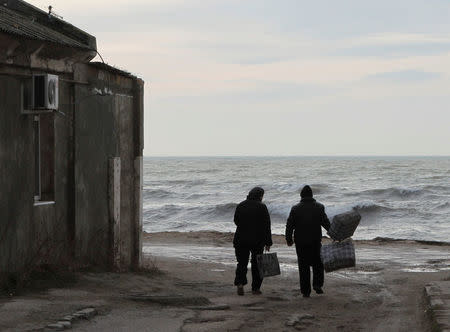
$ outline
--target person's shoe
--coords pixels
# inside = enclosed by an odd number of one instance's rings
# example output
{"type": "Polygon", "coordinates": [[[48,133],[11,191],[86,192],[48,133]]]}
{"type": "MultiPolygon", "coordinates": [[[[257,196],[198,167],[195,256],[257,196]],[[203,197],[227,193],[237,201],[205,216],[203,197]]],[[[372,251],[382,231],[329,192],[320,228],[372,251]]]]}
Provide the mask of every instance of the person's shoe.
{"type": "Polygon", "coordinates": [[[255,295],[261,295],[262,293],[259,289],[257,290],[252,290],[252,294],[255,295]]]}
{"type": "Polygon", "coordinates": [[[244,290],[243,285],[238,285],[237,288],[237,293],[239,296],[243,296],[244,294],[244,290]]]}
{"type": "Polygon", "coordinates": [[[309,298],[310,296],[310,294],[303,294],[304,299],[305,298],[309,298]]]}
{"type": "Polygon", "coordinates": [[[323,288],[314,288],[315,292],[318,294],[323,294],[324,293],[322,289],[323,288]]]}

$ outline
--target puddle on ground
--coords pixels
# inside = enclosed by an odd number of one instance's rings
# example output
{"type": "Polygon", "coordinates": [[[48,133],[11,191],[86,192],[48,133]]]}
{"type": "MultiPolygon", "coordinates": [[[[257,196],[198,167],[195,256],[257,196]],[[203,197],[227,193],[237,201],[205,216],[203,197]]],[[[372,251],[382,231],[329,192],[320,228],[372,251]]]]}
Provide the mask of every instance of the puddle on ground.
{"type": "Polygon", "coordinates": [[[402,271],[407,272],[428,272],[426,273],[437,272],[442,271],[442,270],[426,268],[420,267],[416,267],[418,268],[408,268],[402,269],[402,271]]]}

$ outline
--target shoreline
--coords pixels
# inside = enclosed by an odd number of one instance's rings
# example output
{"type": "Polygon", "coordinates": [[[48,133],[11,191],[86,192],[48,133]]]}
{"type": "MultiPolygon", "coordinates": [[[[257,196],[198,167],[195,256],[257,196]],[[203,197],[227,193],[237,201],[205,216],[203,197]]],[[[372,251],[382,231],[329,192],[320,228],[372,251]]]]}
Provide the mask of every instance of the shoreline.
{"type": "MultiPolygon", "coordinates": [[[[171,238],[175,239],[184,238],[187,240],[192,240],[199,239],[204,240],[203,237],[210,236],[211,239],[215,239],[220,242],[225,243],[228,241],[232,242],[234,234],[233,232],[222,232],[211,230],[206,230],[204,231],[188,231],[184,232],[176,231],[154,232],[147,232],[143,231],[143,237],[144,241],[151,241],[155,238],[157,239],[166,238],[170,239],[171,238]]],[[[351,239],[356,244],[360,243],[365,244],[371,243],[376,244],[388,244],[392,243],[405,244],[414,244],[450,247],[450,242],[440,241],[434,241],[415,239],[402,239],[386,237],[376,237],[372,239],[351,239]]],[[[273,244],[284,244],[285,240],[284,235],[276,234],[272,234],[273,244]]],[[[328,243],[332,241],[328,236],[322,236],[323,243],[328,243]]]]}
{"type": "Polygon", "coordinates": [[[82,308],[93,308],[98,314],[94,317],[73,321],[72,331],[104,331],[207,332],[211,331],[268,332],[279,331],[294,332],[298,330],[311,331],[341,331],[346,332],[367,331],[434,332],[433,327],[440,321],[433,322],[428,313],[439,318],[432,306],[441,299],[433,290],[437,287],[447,287],[450,281],[450,270],[421,270],[408,260],[418,259],[430,266],[450,267],[450,246],[424,244],[411,241],[405,242],[379,240],[375,241],[356,241],[357,267],[325,274],[324,294],[318,295],[314,293],[307,299],[302,298],[299,289],[299,279],[296,264],[295,249],[285,246],[283,236],[274,236],[273,251],[278,251],[282,273],[278,276],[264,279],[261,296],[251,294],[249,285],[245,286],[245,296],[237,296],[233,282],[235,270],[235,259],[231,240],[234,233],[206,232],[181,233],[177,232],[144,234],[144,248],[149,248],[150,252],[142,254],[146,269],[138,272],[77,272],[74,281],[62,287],[54,285],[49,288],[9,298],[0,298],[0,330],[10,331],[25,330],[45,330],[44,327],[78,311],[82,308]],[[218,256],[222,261],[211,259],[218,256]],[[424,288],[431,284],[436,286],[424,288]]]}
{"type": "MultiPolygon", "coordinates": [[[[355,249],[356,259],[355,267],[338,272],[357,279],[362,278],[364,274],[385,270],[394,270],[404,272],[418,272],[427,273],[450,271],[450,244],[407,240],[395,240],[383,238],[379,238],[375,240],[353,240],[355,249]]],[[[144,234],[143,245],[143,254],[158,260],[174,259],[183,262],[196,262],[220,264],[224,266],[235,266],[236,260],[232,241],[234,233],[223,233],[215,231],[204,231],[202,232],[167,232],[144,234]]],[[[284,236],[272,235],[273,244],[269,252],[276,252],[278,257],[282,274],[288,274],[292,271],[297,270],[297,259],[295,247],[288,247],[285,242],[284,236]]],[[[330,238],[324,238],[322,244],[332,243],[330,238]]]]}

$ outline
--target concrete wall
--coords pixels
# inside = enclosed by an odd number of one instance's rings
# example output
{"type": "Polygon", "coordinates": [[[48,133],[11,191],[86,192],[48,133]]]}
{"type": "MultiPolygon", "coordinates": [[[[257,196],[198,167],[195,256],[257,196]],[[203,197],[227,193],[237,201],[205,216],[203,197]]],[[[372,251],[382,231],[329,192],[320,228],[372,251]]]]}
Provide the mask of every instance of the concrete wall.
{"type": "Polygon", "coordinates": [[[110,177],[108,165],[111,158],[120,158],[121,167],[120,178],[120,234],[114,238],[120,242],[119,260],[121,269],[129,269],[139,264],[141,226],[140,222],[141,206],[140,195],[142,175],[136,162],[142,154],[142,90],[143,82],[127,75],[111,69],[88,64],[73,65],[73,72],[58,72],[57,68],[33,68],[32,71],[49,71],[60,76],[59,97],[60,103],[59,112],[40,116],[54,117],[54,204],[36,205],[34,201],[34,183],[35,179],[34,156],[33,115],[21,115],[21,84],[28,84],[30,80],[30,71],[11,65],[0,64],[0,272],[19,271],[40,261],[65,264],[76,258],[77,263],[110,267],[113,260],[112,253],[113,230],[111,226],[112,218],[109,208],[110,194],[110,177]],[[93,90],[106,88],[112,95],[99,95],[93,90]]]}
{"type": "Polygon", "coordinates": [[[76,242],[75,247],[77,258],[92,264],[104,264],[108,261],[109,239],[108,178],[108,158],[116,155],[117,145],[114,118],[113,97],[109,96],[102,98],[92,95],[92,88],[82,86],[75,89],[76,93],[75,138],[75,237],[76,242]]]}
{"type": "Polygon", "coordinates": [[[75,80],[90,83],[76,88],[76,106],[75,129],[76,134],[75,147],[76,219],[76,248],[77,256],[83,259],[87,259],[96,257],[103,262],[110,262],[114,260],[112,256],[112,238],[114,238],[113,217],[108,211],[110,195],[108,191],[109,184],[108,163],[112,158],[120,158],[120,234],[115,237],[119,242],[119,261],[122,268],[130,267],[136,265],[135,254],[136,229],[140,234],[142,226],[135,222],[140,208],[135,205],[135,180],[137,175],[134,167],[136,146],[136,136],[134,131],[142,125],[135,125],[140,119],[136,106],[141,104],[141,100],[135,101],[134,89],[136,80],[104,69],[88,65],[77,65],[75,72],[75,80]],[[105,87],[111,95],[97,95],[93,93],[94,89],[104,91],[105,87]],[[94,187],[89,185],[94,182],[98,185],[94,187]]]}
{"type": "Polygon", "coordinates": [[[31,118],[20,116],[20,79],[7,76],[0,76],[0,200],[0,270],[6,268],[15,269],[24,264],[25,259],[31,252],[27,239],[31,237],[34,230],[34,224],[29,224],[33,214],[33,194],[34,168],[29,166],[33,164],[33,130],[31,118]]]}
{"type": "MultiPolygon", "coordinates": [[[[0,75],[0,216],[0,269],[9,270],[20,270],[33,264],[37,261],[58,260],[68,252],[68,234],[70,215],[70,192],[69,187],[71,165],[73,161],[69,152],[71,141],[70,105],[61,105],[61,111],[67,113],[67,117],[55,114],[47,114],[42,116],[53,118],[55,139],[54,156],[54,194],[55,198],[54,204],[40,205],[35,205],[34,198],[34,183],[35,179],[34,160],[34,144],[33,115],[25,115],[21,113],[21,84],[25,84],[31,79],[23,75],[19,69],[17,77],[0,75]]],[[[69,85],[62,83],[60,87],[60,96],[62,100],[70,100],[69,85]]]]}
{"type": "Polygon", "coordinates": [[[124,266],[131,265],[132,261],[134,234],[133,232],[135,219],[134,206],[134,159],[133,112],[133,96],[124,95],[116,97],[117,112],[118,122],[120,127],[119,132],[119,155],[121,159],[121,225],[120,229],[121,247],[121,261],[124,266]]]}

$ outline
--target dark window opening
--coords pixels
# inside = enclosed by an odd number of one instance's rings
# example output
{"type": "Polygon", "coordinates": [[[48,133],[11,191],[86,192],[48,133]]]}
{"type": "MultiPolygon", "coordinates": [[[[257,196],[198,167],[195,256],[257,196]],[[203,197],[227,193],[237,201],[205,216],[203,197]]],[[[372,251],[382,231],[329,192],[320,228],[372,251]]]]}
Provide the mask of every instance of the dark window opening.
{"type": "Polygon", "coordinates": [[[34,81],[34,89],[33,93],[34,96],[33,105],[35,109],[40,108],[45,108],[45,91],[46,93],[45,84],[45,78],[42,74],[42,76],[37,76],[33,77],[34,81]]]}
{"type": "Polygon", "coordinates": [[[39,116],[35,116],[33,125],[34,127],[34,137],[35,147],[34,151],[35,157],[35,188],[34,193],[35,201],[39,201],[40,199],[41,187],[40,180],[41,182],[40,175],[40,135],[39,116]]]}
{"type": "Polygon", "coordinates": [[[36,202],[43,201],[54,201],[54,150],[55,145],[54,134],[54,114],[41,114],[34,117],[34,130],[35,152],[35,187],[34,194],[36,202]]]}

